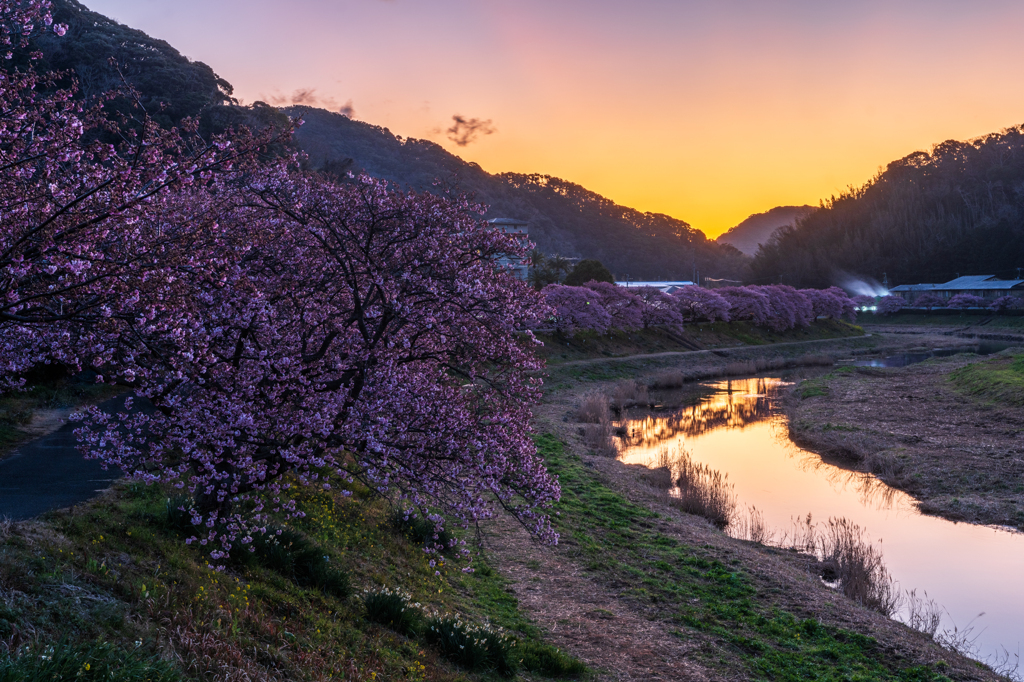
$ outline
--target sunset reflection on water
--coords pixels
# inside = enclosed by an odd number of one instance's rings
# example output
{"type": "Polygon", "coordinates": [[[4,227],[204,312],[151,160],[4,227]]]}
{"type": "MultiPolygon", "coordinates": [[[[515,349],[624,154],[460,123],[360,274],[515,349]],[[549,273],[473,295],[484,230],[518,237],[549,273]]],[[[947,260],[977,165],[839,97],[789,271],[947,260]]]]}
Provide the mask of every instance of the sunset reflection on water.
{"type": "Polygon", "coordinates": [[[918,513],[914,499],[869,474],[838,467],[795,445],[788,437],[788,423],[779,406],[792,381],[777,376],[709,382],[684,392],[664,396],[666,404],[683,405],[679,408],[634,415],[621,424],[620,458],[623,462],[653,467],[671,465],[672,455],[684,449],[692,460],[723,472],[734,486],[741,515],[755,506],[779,539],[809,514],[820,523],[831,517],[844,517],[864,528],[870,541],[881,542],[886,565],[902,589],[924,591],[946,610],[942,628],[963,627],[984,612],[974,623],[983,658],[1005,649],[1014,654],[1024,641],[1024,583],[1018,579],[1024,568],[1024,535],[1002,529],[952,522],[918,513]]]}

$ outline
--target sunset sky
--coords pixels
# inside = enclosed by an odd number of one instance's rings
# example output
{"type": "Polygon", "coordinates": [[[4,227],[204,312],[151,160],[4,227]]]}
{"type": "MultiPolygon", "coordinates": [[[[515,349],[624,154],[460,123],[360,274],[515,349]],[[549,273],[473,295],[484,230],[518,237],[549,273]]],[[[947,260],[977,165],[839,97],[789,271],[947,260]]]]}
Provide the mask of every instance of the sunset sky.
{"type": "Polygon", "coordinates": [[[242,102],[286,103],[305,90],[305,102],[337,110],[350,102],[356,119],[387,127],[398,135],[431,139],[489,171],[537,172],[563,177],[637,209],[669,213],[714,236],[751,214],[784,204],[810,204],[864,182],[890,161],[943,140],[971,138],[1024,122],[1024,3],[999,0],[896,0],[828,2],[824,0],[632,0],[516,0],[84,0],[90,8],[171,43],[189,57],[206,62],[234,85],[242,102]],[[455,115],[491,121],[496,131],[460,148],[446,137],[455,115]]]}

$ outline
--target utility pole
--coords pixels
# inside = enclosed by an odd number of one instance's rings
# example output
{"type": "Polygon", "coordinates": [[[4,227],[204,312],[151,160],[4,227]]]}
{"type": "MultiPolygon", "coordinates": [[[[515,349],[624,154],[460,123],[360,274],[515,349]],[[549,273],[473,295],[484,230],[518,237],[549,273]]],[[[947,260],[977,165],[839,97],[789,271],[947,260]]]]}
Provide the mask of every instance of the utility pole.
{"type": "Polygon", "coordinates": [[[889,287],[888,284],[887,273],[883,272],[883,279],[882,283],[884,288],[888,291],[889,287]]]}

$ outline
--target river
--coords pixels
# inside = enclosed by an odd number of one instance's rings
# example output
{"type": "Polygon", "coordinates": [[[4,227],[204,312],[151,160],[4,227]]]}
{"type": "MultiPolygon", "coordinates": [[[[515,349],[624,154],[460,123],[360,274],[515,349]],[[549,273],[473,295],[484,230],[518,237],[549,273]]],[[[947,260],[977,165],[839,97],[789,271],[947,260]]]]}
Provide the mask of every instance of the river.
{"type": "MultiPolygon", "coordinates": [[[[867,539],[881,548],[887,569],[902,591],[914,589],[919,597],[926,596],[942,608],[942,622],[938,633],[957,633],[972,649],[972,655],[982,661],[1015,660],[1024,642],[1024,534],[1006,529],[957,523],[919,513],[913,499],[871,475],[850,471],[825,462],[817,455],[801,449],[788,439],[787,420],[780,407],[781,396],[797,377],[778,374],[758,377],[707,382],[682,392],[660,396],[665,403],[684,407],[657,409],[622,423],[627,434],[619,440],[621,461],[658,467],[662,452],[685,448],[692,460],[722,472],[735,487],[739,513],[745,516],[750,506],[759,510],[778,543],[786,536],[792,537],[810,514],[813,523],[843,516],[864,529],[867,539]]],[[[908,613],[906,605],[895,617],[906,622],[908,613]]]]}

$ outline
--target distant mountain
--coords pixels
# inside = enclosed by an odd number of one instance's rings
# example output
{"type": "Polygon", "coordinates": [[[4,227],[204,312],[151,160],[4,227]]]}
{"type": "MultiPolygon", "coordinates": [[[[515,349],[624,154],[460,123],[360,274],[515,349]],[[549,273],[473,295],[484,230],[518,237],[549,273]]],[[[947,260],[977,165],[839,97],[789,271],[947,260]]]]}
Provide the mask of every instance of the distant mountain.
{"type": "Polygon", "coordinates": [[[763,213],[753,214],[742,222],[721,235],[715,240],[720,244],[729,244],[746,254],[752,256],[756,254],[760,244],[766,243],[771,236],[778,228],[794,224],[815,210],[814,206],[805,205],[803,206],[780,206],[763,213]]]}
{"type": "Polygon", "coordinates": [[[399,138],[386,129],[350,119],[342,115],[311,107],[293,107],[282,110],[305,121],[295,134],[295,143],[308,154],[311,166],[336,174],[362,170],[413,189],[436,191],[435,181],[473,195],[476,200],[489,206],[486,217],[509,217],[527,221],[530,237],[543,252],[601,260],[619,278],[660,279],[691,278],[695,269],[707,276],[739,279],[745,272],[747,259],[730,245],[715,243],[683,221],[663,214],[646,213],[625,207],[569,181],[541,174],[488,174],[476,164],[464,161],[431,141],[399,138]]]}
{"type": "Polygon", "coordinates": [[[490,174],[429,141],[397,138],[389,130],[320,109],[301,107],[278,110],[262,102],[239,108],[231,98],[232,86],[204,63],[190,61],[169,44],[90,11],[76,0],[53,0],[55,20],[70,24],[65,38],[43,37],[37,43],[51,69],[75,71],[85,98],[120,85],[120,73],[138,90],[147,109],[162,125],[175,125],[185,117],[199,117],[204,135],[242,124],[258,127],[287,124],[284,113],[302,118],[306,123],[295,132],[294,145],[308,154],[308,165],[346,182],[347,171],[367,173],[419,191],[436,191],[445,186],[464,192],[490,207],[485,217],[507,217],[528,221],[530,237],[544,253],[601,260],[616,276],[638,279],[690,279],[695,271],[715,278],[738,279],[745,275],[749,260],[733,247],[708,240],[705,235],[678,218],[627,208],[569,181],[541,174],[490,174]],[[109,57],[115,57],[118,67],[108,64],[109,57]]]}

